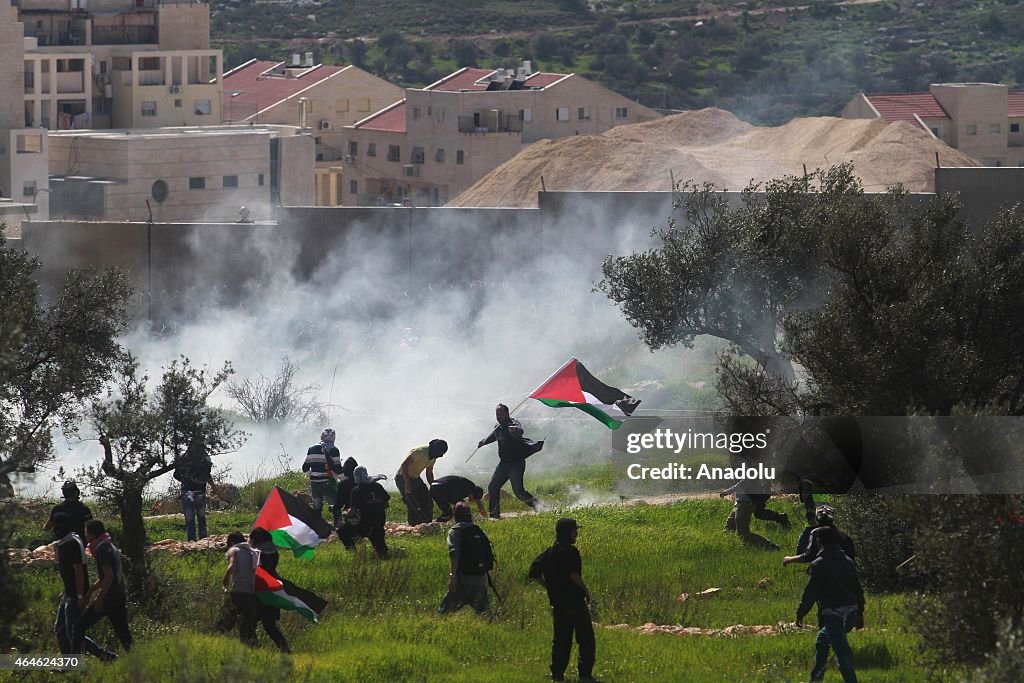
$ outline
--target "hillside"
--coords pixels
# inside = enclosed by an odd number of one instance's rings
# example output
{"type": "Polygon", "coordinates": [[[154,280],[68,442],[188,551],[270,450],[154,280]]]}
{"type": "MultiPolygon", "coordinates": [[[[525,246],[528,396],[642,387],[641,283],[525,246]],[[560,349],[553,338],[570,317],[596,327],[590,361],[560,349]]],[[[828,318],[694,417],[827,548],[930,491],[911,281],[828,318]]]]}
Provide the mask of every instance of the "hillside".
{"type": "Polygon", "coordinates": [[[780,127],[758,127],[742,122],[731,113],[717,109],[704,109],[639,124],[617,127],[601,135],[539,141],[487,175],[448,205],[466,207],[509,206],[536,206],[542,175],[548,191],[667,191],[672,187],[670,178],[702,184],[708,181],[720,189],[741,190],[752,181],[761,183],[776,177],[850,161],[867,190],[879,190],[898,183],[915,192],[933,191],[936,154],[943,166],[979,166],[979,162],[945,145],[914,125],[904,122],[889,124],[881,120],[850,120],[828,117],[796,119],[780,127]]]}
{"type": "Polygon", "coordinates": [[[933,82],[978,81],[1024,84],[1024,24],[1015,17],[1020,8],[1015,0],[972,2],[965,0],[857,0],[802,3],[784,0],[665,0],[584,2],[580,0],[459,0],[455,2],[408,0],[297,0],[289,2],[258,0],[212,0],[212,46],[224,49],[226,69],[252,58],[284,59],[292,52],[312,51],[324,63],[353,63],[403,86],[421,87],[460,66],[510,67],[527,58],[539,69],[580,73],[650,107],[679,110],[718,106],[758,124],[779,124],[797,116],[834,115],[857,92],[920,91],[933,82]]]}

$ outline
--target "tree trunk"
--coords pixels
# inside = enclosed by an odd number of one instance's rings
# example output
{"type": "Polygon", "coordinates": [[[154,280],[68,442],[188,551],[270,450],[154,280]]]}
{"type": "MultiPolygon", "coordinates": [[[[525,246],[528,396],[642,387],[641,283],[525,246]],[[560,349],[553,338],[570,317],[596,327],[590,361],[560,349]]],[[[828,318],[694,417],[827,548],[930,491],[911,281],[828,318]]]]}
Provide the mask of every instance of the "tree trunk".
{"type": "Polygon", "coordinates": [[[143,492],[141,488],[126,487],[119,505],[122,527],[121,549],[128,565],[125,569],[130,593],[134,595],[141,595],[144,591],[148,574],[145,552],[146,536],[143,514],[143,492]]]}

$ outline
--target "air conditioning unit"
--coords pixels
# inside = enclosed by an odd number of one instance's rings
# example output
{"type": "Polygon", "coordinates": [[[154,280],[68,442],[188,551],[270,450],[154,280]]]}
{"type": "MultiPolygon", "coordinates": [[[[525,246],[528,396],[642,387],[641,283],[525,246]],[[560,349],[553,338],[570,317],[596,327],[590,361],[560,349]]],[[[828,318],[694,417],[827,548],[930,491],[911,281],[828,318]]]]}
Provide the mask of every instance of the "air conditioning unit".
{"type": "Polygon", "coordinates": [[[403,165],[404,173],[404,177],[419,177],[419,166],[414,164],[403,165]]]}
{"type": "Polygon", "coordinates": [[[327,120],[321,120],[319,123],[319,129],[324,130],[330,130],[331,128],[331,122],[327,120]]]}
{"type": "Polygon", "coordinates": [[[170,93],[173,94],[179,94],[181,91],[181,87],[178,85],[171,85],[169,89],[170,93]]]}
{"type": "Polygon", "coordinates": [[[351,154],[345,154],[343,158],[343,161],[348,164],[350,164],[354,163],[354,156],[351,154]]]}

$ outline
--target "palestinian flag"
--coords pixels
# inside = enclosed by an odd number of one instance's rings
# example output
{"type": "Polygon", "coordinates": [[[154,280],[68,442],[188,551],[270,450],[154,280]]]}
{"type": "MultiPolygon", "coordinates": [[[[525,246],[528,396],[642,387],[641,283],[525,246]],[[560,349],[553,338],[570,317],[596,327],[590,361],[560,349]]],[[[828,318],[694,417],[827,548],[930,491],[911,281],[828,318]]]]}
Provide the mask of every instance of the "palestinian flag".
{"type": "Polygon", "coordinates": [[[316,546],[331,535],[332,529],[314,510],[275,485],[263,506],[253,526],[266,529],[270,534],[276,546],[292,550],[296,557],[312,557],[316,546]]]}
{"type": "Polygon", "coordinates": [[[573,407],[578,408],[598,419],[611,429],[618,429],[622,423],[622,419],[631,415],[640,402],[618,389],[604,384],[597,380],[577,359],[573,358],[529,396],[551,407],[573,407]]]}
{"type": "Polygon", "coordinates": [[[258,600],[265,605],[282,609],[297,611],[311,621],[317,623],[320,616],[327,605],[326,601],[312,593],[296,586],[287,580],[275,578],[261,567],[257,567],[255,578],[255,593],[258,600]]]}

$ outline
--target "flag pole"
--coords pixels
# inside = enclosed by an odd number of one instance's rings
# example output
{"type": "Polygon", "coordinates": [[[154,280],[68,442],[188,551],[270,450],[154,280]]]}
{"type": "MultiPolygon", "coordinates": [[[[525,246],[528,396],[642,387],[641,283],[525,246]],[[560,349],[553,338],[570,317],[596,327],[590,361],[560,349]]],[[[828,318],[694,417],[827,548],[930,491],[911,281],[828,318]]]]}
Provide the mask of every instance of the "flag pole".
{"type": "MultiPolygon", "coordinates": [[[[540,388],[561,372],[571,363],[577,360],[575,357],[572,357],[568,360],[539,385],[537,388],[540,388]]],[[[512,409],[508,412],[510,416],[524,404],[537,389],[530,393],[512,409]]],[[[465,461],[467,463],[481,447],[477,446],[465,461]]]]}

